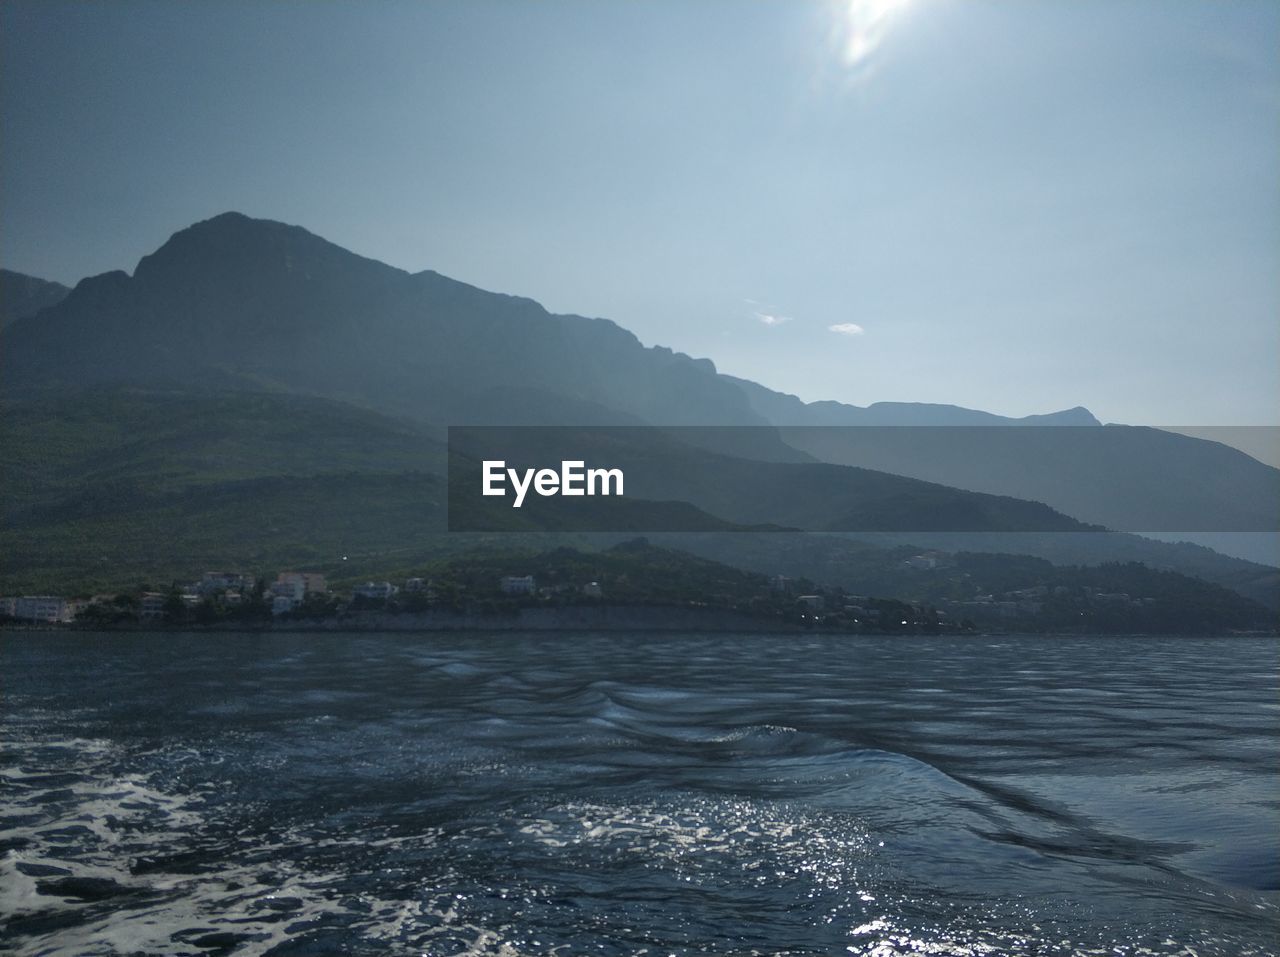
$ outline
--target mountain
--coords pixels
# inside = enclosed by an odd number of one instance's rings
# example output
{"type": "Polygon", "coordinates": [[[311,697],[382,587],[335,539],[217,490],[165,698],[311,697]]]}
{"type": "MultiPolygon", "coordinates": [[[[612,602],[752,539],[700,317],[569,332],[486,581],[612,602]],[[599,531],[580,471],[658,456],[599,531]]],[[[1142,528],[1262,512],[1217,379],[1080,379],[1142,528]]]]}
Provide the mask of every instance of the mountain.
{"type": "MultiPolygon", "coordinates": [[[[429,271],[412,274],[350,252],[297,227],[227,212],[182,230],[140,261],[132,276],[119,271],[86,279],[38,323],[19,323],[7,333],[0,369],[4,389],[115,382],[289,391],[322,395],[428,421],[575,424],[763,425],[787,419],[785,408],[800,401],[718,372],[712,363],[658,346],[646,348],[630,333],[609,320],[550,314],[533,300],[484,291],[429,271]]],[[[867,424],[902,424],[919,419],[945,424],[1006,421],[985,413],[951,407],[880,403],[865,411],[867,424]]],[[[854,407],[815,402],[812,415],[831,407],[832,424],[854,407]]],[[[1046,416],[1047,420],[1094,421],[1083,409],[1046,416]]]]}
{"type": "MultiPolygon", "coordinates": [[[[1235,605],[1249,576],[1248,562],[1239,562],[1238,574],[1225,583],[1180,573],[1158,562],[1127,559],[1106,563],[1060,561],[1054,564],[1040,557],[989,550],[981,552],[931,550],[922,556],[918,545],[883,546],[832,535],[796,534],[706,534],[656,537],[691,553],[753,571],[810,581],[820,588],[839,588],[858,595],[886,595],[920,606],[944,607],[951,602],[968,602],[982,595],[991,596],[1027,588],[1074,591],[1082,586],[1104,593],[1127,592],[1131,597],[1159,595],[1159,623],[1149,620],[1133,629],[1178,633],[1214,631],[1224,620],[1208,609],[1235,605]]],[[[1094,602],[1069,601],[1038,624],[1060,631],[1088,630],[1101,609],[1094,602]]],[[[1278,608],[1255,600],[1253,613],[1237,619],[1235,627],[1269,627],[1278,608]]],[[[1027,624],[995,621],[996,626],[1023,628],[1027,624]]],[[[976,614],[982,607],[970,605],[961,614],[976,614]]],[[[1008,544],[1027,536],[1007,535],[1008,544]]],[[[1097,539],[1094,533],[1077,538],[1097,539]]]]}
{"type": "MultiPolygon", "coordinates": [[[[0,406],[0,437],[8,454],[0,459],[0,483],[7,491],[0,554],[0,592],[111,592],[193,578],[212,567],[259,571],[302,565],[335,578],[360,579],[415,572],[430,563],[482,551],[499,556],[572,544],[595,551],[628,536],[621,522],[615,534],[528,534],[536,520],[497,534],[444,533],[446,490],[437,473],[444,455],[437,430],[330,400],[284,394],[161,392],[115,387],[0,406]]],[[[914,570],[903,561],[931,546],[951,553],[970,546],[979,536],[936,533],[848,536],[778,532],[706,532],[731,526],[687,505],[684,512],[659,515],[686,532],[654,536],[676,548],[768,574],[792,575],[866,594],[933,602],[945,596],[948,577],[914,570]]],[[[1100,556],[1183,572],[1265,602],[1276,593],[1276,572],[1192,546],[1161,544],[1125,534],[991,532],[979,543],[991,551],[1043,554],[1061,565],[1097,565],[1100,556]]],[[[706,500],[722,511],[772,506],[744,476],[759,464],[737,463],[721,455],[713,481],[740,483],[734,494],[706,500]]],[[[799,519],[820,518],[831,498],[858,487],[844,479],[794,504],[819,503],[799,519]]],[[[967,497],[948,489],[923,489],[958,504],[967,497]]],[[[815,482],[844,470],[829,466],[812,473],[815,482]]],[[[685,448],[686,457],[710,456],[705,450],[685,448]]]]}
{"type": "Polygon", "coordinates": [[[0,269],[0,329],[17,320],[33,316],[45,308],[55,305],[68,295],[71,290],[60,284],[5,269],[0,269]]]}
{"type": "Polygon", "coordinates": [[[1257,532],[1280,529],[1280,471],[1225,445],[1151,428],[1118,426],[1012,428],[1001,426],[946,427],[920,426],[851,428],[807,427],[780,429],[785,442],[823,461],[881,470],[965,489],[1043,501],[1066,513],[1113,529],[1130,531],[1257,532]]]}
{"type": "Polygon", "coordinates": [[[429,271],[412,274],[348,252],[300,228],[228,213],[184,229],[139,263],[132,277],[119,271],[83,280],[63,301],[34,320],[19,321],[6,331],[0,373],[5,391],[112,382],[165,386],[174,384],[320,395],[420,420],[441,423],[487,422],[723,424],[764,424],[737,387],[718,378],[711,363],[658,347],[644,348],[633,334],[607,320],[550,314],[532,300],[487,292],[429,271]]]}
{"type": "MultiPolygon", "coordinates": [[[[440,440],[418,425],[325,399],[278,394],[158,391],[121,387],[103,388],[53,395],[0,404],[0,485],[6,489],[0,537],[0,592],[59,593],[69,587],[98,592],[222,567],[257,568],[309,564],[335,571],[346,554],[360,574],[390,551],[410,549],[439,536],[444,524],[444,485],[438,474],[444,455],[440,440]]],[[[450,541],[437,541],[429,548],[448,549],[450,541]]]]}
{"type": "MultiPolygon", "coordinates": [[[[333,574],[378,574],[388,562],[426,559],[468,548],[487,536],[445,532],[460,503],[445,485],[446,451],[442,429],[317,396],[113,385],[0,402],[0,486],[6,490],[0,540],[0,592],[62,591],[69,584],[95,592],[222,567],[257,569],[302,564],[333,574]]],[[[869,509],[877,527],[888,518],[919,513],[902,496],[945,516],[958,515],[982,527],[1077,527],[1076,523],[1041,506],[968,493],[877,473],[822,464],[753,461],[688,445],[663,430],[622,429],[640,441],[617,454],[641,493],[618,501],[622,514],[504,508],[490,528],[511,542],[514,532],[672,529],[703,531],[766,524],[769,516],[781,516],[798,527],[824,527],[840,502],[845,510],[869,509]],[[778,501],[778,487],[806,491],[778,501]]],[[[516,431],[508,454],[521,454],[515,442],[537,434],[516,431]]]]}
{"type": "MultiPolygon", "coordinates": [[[[510,528],[517,518],[520,527],[544,530],[585,530],[690,531],[708,528],[700,517],[696,525],[680,521],[678,515],[664,515],[662,524],[613,524],[624,502],[527,496],[517,514],[507,497],[483,495],[480,462],[500,460],[519,469],[576,459],[617,469],[626,475],[626,499],[653,502],[684,502],[737,525],[821,531],[897,531],[1086,532],[1089,527],[1040,503],[965,491],[877,471],[808,461],[776,461],[714,451],[701,442],[685,441],[690,429],[578,428],[511,429],[488,427],[450,431],[450,528],[476,531],[510,528]],[[580,523],[589,510],[597,519],[590,524],[580,523]],[[465,509],[465,522],[455,516],[465,509]]],[[[768,429],[725,429],[734,435],[768,429]]],[[[747,449],[765,446],[765,442],[741,443],[747,449]]]]}
{"type": "MultiPolygon", "coordinates": [[[[443,426],[465,423],[756,427],[684,432],[683,444],[733,460],[699,488],[678,481],[670,458],[650,464],[657,489],[708,515],[699,528],[777,523],[802,528],[906,528],[890,504],[916,509],[928,498],[939,528],[1077,528],[1093,514],[1057,504],[1048,477],[997,488],[1002,466],[961,476],[964,452],[940,445],[905,460],[868,463],[799,433],[815,425],[869,425],[865,432],[909,432],[885,426],[936,424],[984,429],[1009,423],[1080,427],[992,429],[996,433],[1111,433],[1082,408],[1015,421],[954,407],[883,403],[860,409],[835,403],[808,403],[717,372],[712,362],[649,346],[609,320],[551,314],[530,299],[487,292],[429,271],[409,273],[344,250],[298,227],[227,213],[179,231],[128,274],[118,271],[83,280],[61,300],[0,330],[0,394],[7,400],[3,417],[9,569],[44,568],[42,582],[100,567],[142,568],[150,555],[180,556],[187,544],[191,562],[281,560],[285,557],[430,548],[423,540],[443,529],[443,426]],[[968,492],[1011,499],[994,512],[968,492]],[[857,513],[874,487],[875,514],[857,513]],[[1027,508],[1050,521],[1026,522],[1027,508]]],[[[1157,491],[1181,510],[1208,502],[1253,520],[1272,473],[1244,474],[1211,443],[1181,437],[1159,448],[1157,491]]],[[[1120,471],[1134,462],[1083,458],[1054,464],[1072,482],[1142,494],[1145,477],[1129,490],[1120,471]]],[[[1089,561],[1112,558],[1102,536],[1084,535],[1100,543],[1089,561]]]]}
{"type": "Polygon", "coordinates": [[[1101,424],[1086,408],[1079,407],[1052,413],[1013,418],[946,404],[891,402],[878,402],[864,408],[833,401],[806,402],[793,395],[775,391],[752,381],[722,374],[721,378],[732,383],[744,392],[752,409],[771,424],[794,426],[839,426],[843,427],[934,426],[1061,425],[1092,426],[1101,424]]]}
{"type": "MultiPolygon", "coordinates": [[[[1040,558],[1058,565],[1090,566],[1106,563],[1141,563],[1153,569],[1172,571],[1220,584],[1275,610],[1280,610],[1280,568],[1228,555],[1190,542],[1166,542],[1121,532],[1015,532],[914,532],[908,533],[861,533],[856,536],[742,535],[729,536],[716,547],[745,555],[753,552],[762,561],[772,554],[775,567],[784,574],[812,575],[817,567],[843,568],[847,554],[860,555],[868,549],[916,554],[926,550],[1015,554],[1040,558]],[[750,547],[746,539],[756,539],[750,547]]],[[[862,576],[865,562],[856,565],[858,576],[862,576]]],[[[699,546],[690,543],[687,549],[701,553],[699,546]]]]}
{"type": "Polygon", "coordinates": [[[1224,444],[1152,428],[1103,425],[1083,408],[1015,420],[951,406],[883,402],[864,408],[829,402],[808,403],[745,380],[733,379],[756,411],[780,429],[785,443],[822,461],[879,470],[964,489],[1039,501],[1081,520],[1119,530],[1161,532],[1280,532],[1280,471],[1224,444]]]}

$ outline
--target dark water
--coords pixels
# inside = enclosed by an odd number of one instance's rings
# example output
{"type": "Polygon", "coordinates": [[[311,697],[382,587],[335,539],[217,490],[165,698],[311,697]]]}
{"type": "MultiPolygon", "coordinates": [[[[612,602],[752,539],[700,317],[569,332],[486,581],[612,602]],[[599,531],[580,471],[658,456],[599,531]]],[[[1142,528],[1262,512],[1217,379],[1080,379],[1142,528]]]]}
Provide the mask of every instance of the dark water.
{"type": "Polygon", "coordinates": [[[963,640],[730,636],[5,636],[0,639],[4,701],[0,883],[1,945],[22,954],[872,954],[1261,954],[1280,950],[1279,646],[1272,640],[982,638],[963,640]]]}

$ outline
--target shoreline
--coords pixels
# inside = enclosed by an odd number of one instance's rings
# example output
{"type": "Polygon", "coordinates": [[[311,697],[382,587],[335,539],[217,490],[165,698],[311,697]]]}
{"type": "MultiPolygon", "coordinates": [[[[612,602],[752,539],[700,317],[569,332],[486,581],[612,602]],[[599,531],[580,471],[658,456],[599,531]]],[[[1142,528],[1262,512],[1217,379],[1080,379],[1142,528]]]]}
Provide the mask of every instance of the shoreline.
{"type": "Polygon", "coordinates": [[[740,632],[799,633],[850,633],[763,618],[723,609],[687,608],[652,606],[576,606],[569,608],[522,608],[511,614],[502,614],[435,611],[389,613],[376,611],[356,612],[333,618],[280,619],[269,621],[225,621],[203,624],[188,622],[126,622],[110,624],[6,622],[0,630],[75,632],[181,632],[204,633],[229,632],[389,632],[554,631],[740,632]]]}
{"type": "MultiPolygon", "coordinates": [[[[1056,637],[1145,636],[1180,637],[1182,633],[1125,631],[1119,632],[958,629],[926,631],[914,627],[900,630],[866,629],[851,630],[840,627],[772,620],[726,609],[607,605],[552,608],[522,608],[511,614],[432,611],[412,613],[356,612],[328,619],[309,618],[262,621],[222,621],[202,624],[193,622],[136,621],[112,623],[68,623],[8,621],[0,625],[0,633],[16,632],[71,634],[79,632],[137,634],[162,633],[317,633],[423,633],[512,632],[581,633],[596,632],[683,633],[762,633],[784,635],[822,634],[851,636],[988,638],[1016,634],[1056,637]]],[[[1277,630],[1226,630],[1214,633],[1185,633],[1185,637],[1279,637],[1277,630]]]]}

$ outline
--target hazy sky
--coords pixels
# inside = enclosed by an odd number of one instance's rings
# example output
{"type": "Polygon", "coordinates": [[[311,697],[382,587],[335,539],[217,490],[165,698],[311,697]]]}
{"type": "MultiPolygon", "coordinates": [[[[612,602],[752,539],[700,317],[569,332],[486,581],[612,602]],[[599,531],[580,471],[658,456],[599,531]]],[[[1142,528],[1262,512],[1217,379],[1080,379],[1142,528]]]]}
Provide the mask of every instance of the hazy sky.
{"type": "Polygon", "coordinates": [[[842,2],[451,2],[103,3],[6,0],[0,7],[0,259],[7,267],[66,282],[135,263],[180,227],[229,209],[302,225],[350,249],[411,270],[430,268],[486,288],[532,296],[552,310],[611,317],[651,344],[668,345],[806,399],[943,401],[1017,415],[1085,404],[1106,421],[1199,425],[1277,423],[1280,397],[1280,4],[1274,2],[886,0],[842,2]]]}

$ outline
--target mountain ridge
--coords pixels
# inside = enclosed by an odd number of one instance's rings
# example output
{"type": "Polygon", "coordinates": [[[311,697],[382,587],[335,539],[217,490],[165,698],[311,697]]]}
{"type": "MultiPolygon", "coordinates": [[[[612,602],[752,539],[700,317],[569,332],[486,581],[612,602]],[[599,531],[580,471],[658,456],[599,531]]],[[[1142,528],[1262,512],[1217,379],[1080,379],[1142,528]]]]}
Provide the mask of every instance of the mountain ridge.
{"type": "MultiPolygon", "coordinates": [[[[378,575],[398,556],[435,556],[508,538],[444,532],[444,486],[439,477],[443,434],[429,428],[321,398],[238,392],[158,392],[120,387],[0,405],[0,430],[10,454],[0,460],[0,486],[6,489],[0,589],[56,592],[70,585],[89,592],[218,567],[281,567],[318,562],[353,575],[378,575]]],[[[830,581],[899,580],[901,559],[930,548],[1038,554],[1063,565],[1135,560],[1212,581],[1275,607],[1276,572],[1210,551],[1106,533],[954,535],[946,533],[857,535],[734,531],[711,543],[690,532],[663,535],[677,547],[773,574],[803,574],[830,581]]],[[[750,522],[751,500],[729,498],[703,504],[731,506],[750,522]]],[[[549,546],[575,537],[540,532],[549,546]]],[[[595,534],[590,540],[612,541],[617,535],[595,534]]]]}
{"type": "Polygon", "coordinates": [[[16,321],[34,316],[42,310],[58,303],[72,291],[60,283],[6,269],[0,269],[0,330],[16,321]]]}
{"type": "Polygon", "coordinates": [[[532,299],[484,290],[428,270],[409,272],[352,252],[298,226],[226,212],[179,230],[128,273],[115,271],[82,280],[64,299],[0,331],[0,391],[13,398],[103,384],[311,395],[429,424],[750,425],[779,430],[769,447],[739,450],[748,457],[782,457],[784,449],[803,459],[882,471],[964,490],[1038,501],[1084,522],[1139,530],[1119,520],[1140,506],[1148,528],[1177,530],[1179,514],[1204,515],[1224,529],[1270,522],[1270,513],[1256,504],[1271,494],[1278,471],[1245,468],[1197,438],[1158,438],[1159,467],[1143,473],[1134,457],[1103,461],[1097,454],[1060,454],[1040,470],[1022,468],[1005,445],[1052,432],[1057,445],[1078,434],[1095,444],[1118,434],[1082,407],[1015,419],[949,405],[880,402],[864,408],[829,401],[811,403],[717,371],[714,363],[658,346],[649,347],[612,320],[550,313],[532,299]],[[964,425],[925,445],[928,430],[881,428],[879,434],[919,444],[918,449],[882,448],[848,443],[787,429],[810,425],[964,425]],[[1113,495],[1127,474],[1132,480],[1118,514],[1101,512],[1096,501],[1070,494],[1113,495]],[[976,434],[995,437],[978,457],[967,441],[976,434]],[[985,429],[1010,423],[1025,429],[985,429]]]}
{"type": "MultiPolygon", "coordinates": [[[[409,325],[403,311],[416,294],[420,307],[446,312],[464,310],[484,315],[484,324],[493,326],[495,308],[507,312],[507,319],[542,324],[553,338],[590,340],[589,346],[618,358],[631,351],[629,365],[647,362],[672,401],[641,401],[634,383],[606,373],[608,384],[633,386],[616,411],[632,420],[636,416],[655,424],[766,424],[768,417],[759,413],[743,393],[744,380],[718,373],[712,359],[692,357],[664,346],[645,347],[633,333],[609,319],[550,313],[532,298],[484,290],[429,269],[410,272],[355,253],[298,226],[228,210],[175,232],[155,251],[141,257],[132,274],[119,269],[81,280],[68,294],[65,309],[79,309],[117,320],[109,327],[122,336],[132,331],[111,313],[167,313],[171,320],[187,313],[185,298],[206,296],[231,279],[237,288],[247,281],[274,292],[267,324],[261,303],[230,302],[225,305],[240,319],[225,335],[263,335],[267,347],[284,348],[291,336],[318,331],[314,325],[299,326],[297,319],[304,311],[313,319],[326,313],[324,308],[307,309],[307,287],[325,283],[325,268],[336,268],[366,289],[367,306],[394,307],[402,327],[409,325]],[[678,400],[696,398],[711,407],[692,421],[678,400]],[[292,279],[292,291],[266,281],[273,269],[292,279]],[[395,284],[401,297],[374,293],[369,287],[374,283],[395,284]]],[[[5,382],[24,381],[23,359],[39,362],[21,343],[23,337],[54,339],[53,328],[41,335],[18,325],[17,359],[3,363],[5,382]]],[[[873,410],[892,405],[931,410],[943,418],[958,416],[1004,422],[1006,418],[955,406],[876,403],[873,410]]],[[[190,317],[180,328],[190,334],[193,348],[217,358],[222,350],[208,338],[208,324],[190,317]]],[[[149,361],[181,360],[182,354],[177,342],[165,350],[148,349],[127,367],[135,374],[149,361]]],[[[583,384],[573,398],[608,408],[608,390],[599,382],[583,384]]],[[[277,385],[309,391],[305,369],[295,368],[293,379],[277,385]]],[[[230,382],[235,376],[214,375],[207,364],[186,371],[214,381],[230,382]]],[[[174,330],[150,316],[152,328],[162,336],[174,330]]],[[[58,371],[47,369],[29,378],[57,379],[58,371]]],[[[114,350],[93,349],[96,358],[112,359],[114,350]]],[[[340,304],[357,313],[362,304],[349,298],[340,304]]],[[[90,381],[104,379],[102,370],[90,370],[90,381]]],[[[74,337],[76,330],[65,325],[57,332],[74,337]]],[[[399,412],[413,411],[401,399],[399,412]]]]}
{"type": "Polygon", "coordinates": [[[791,394],[777,391],[754,381],[722,373],[721,377],[731,381],[745,392],[753,408],[774,425],[845,426],[1058,425],[1092,426],[1102,424],[1088,409],[1081,406],[1053,412],[1010,417],[950,404],[882,401],[863,407],[832,400],[805,401],[791,394]]]}

